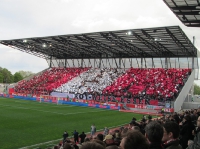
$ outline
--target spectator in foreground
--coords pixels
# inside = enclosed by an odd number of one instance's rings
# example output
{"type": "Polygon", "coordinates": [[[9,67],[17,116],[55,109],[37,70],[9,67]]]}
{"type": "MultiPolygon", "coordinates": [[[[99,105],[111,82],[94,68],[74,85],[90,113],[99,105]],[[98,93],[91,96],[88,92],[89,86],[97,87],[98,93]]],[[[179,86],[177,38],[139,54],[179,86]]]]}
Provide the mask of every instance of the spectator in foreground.
{"type": "Polygon", "coordinates": [[[191,140],[192,138],[192,130],[194,130],[194,126],[191,121],[191,117],[188,115],[186,115],[183,119],[183,120],[180,124],[181,129],[180,130],[180,137],[181,135],[180,139],[180,143],[183,149],[186,149],[188,145],[188,140],[191,140]]]}
{"type": "Polygon", "coordinates": [[[163,149],[162,144],[163,131],[163,127],[159,123],[155,121],[151,121],[150,123],[146,125],[145,130],[145,135],[148,141],[149,141],[150,147],[149,149],[163,149]]]}
{"type": "Polygon", "coordinates": [[[87,142],[91,141],[89,140],[91,139],[87,137],[84,139],[84,143],[87,142]]]}
{"type": "Polygon", "coordinates": [[[188,145],[187,149],[200,149],[200,115],[197,120],[197,128],[196,133],[194,139],[194,141],[188,141],[188,145]]]}
{"type": "Polygon", "coordinates": [[[132,148],[137,149],[149,149],[149,144],[147,140],[143,134],[141,132],[133,130],[129,130],[125,136],[122,140],[120,144],[121,149],[134,149],[132,148]]]}
{"type": "Polygon", "coordinates": [[[105,149],[105,147],[100,144],[96,142],[85,142],[81,147],[80,149],[105,149]]]}
{"type": "Polygon", "coordinates": [[[76,144],[76,143],[68,139],[67,139],[64,145],[62,146],[64,147],[59,149],[79,149],[79,148],[76,144]]]}
{"type": "Polygon", "coordinates": [[[97,140],[103,141],[104,137],[103,134],[99,133],[98,135],[97,133],[96,139],[99,139],[97,140]]]}
{"type": "Polygon", "coordinates": [[[114,145],[114,139],[112,135],[111,134],[107,134],[109,135],[106,135],[104,140],[103,141],[105,142],[106,146],[114,145]]]}
{"type": "Polygon", "coordinates": [[[134,126],[130,129],[140,131],[140,128],[138,126],[134,126]]]}
{"type": "Polygon", "coordinates": [[[163,141],[163,145],[165,149],[182,149],[182,147],[179,143],[179,135],[180,129],[179,131],[179,126],[176,122],[168,121],[163,125],[164,132],[162,140],[163,141]]]}
{"type": "Polygon", "coordinates": [[[112,145],[107,147],[105,148],[107,149],[119,149],[117,145],[112,145]]]}
{"type": "Polygon", "coordinates": [[[92,140],[91,141],[91,142],[95,142],[101,145],[102,145],[105,149],[106,145],[103,141],[96,139],[92,140]]]}
{"type": "Polygon", "coordinates": [[[53,149],[60,149],[57,145],[55,146],[54,147],[53,149]]]}
{"type": "Polygon", "coordinates": [[[63,149],[74,149],[73,145],[72,145],[69,143],[65,143],[63,147],[63,149]]]}

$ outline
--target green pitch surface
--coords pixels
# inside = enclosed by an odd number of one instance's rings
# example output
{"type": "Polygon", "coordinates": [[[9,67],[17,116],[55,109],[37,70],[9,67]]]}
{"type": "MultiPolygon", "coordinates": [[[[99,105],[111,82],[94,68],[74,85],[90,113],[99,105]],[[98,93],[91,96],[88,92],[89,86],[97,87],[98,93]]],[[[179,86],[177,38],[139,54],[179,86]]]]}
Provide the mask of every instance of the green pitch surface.
{"type": "Polygon", "coordinates": [[[90,132],[90,128],[91,124],[95,124],[98,130],[103,129],[105,126],[110,127],[116,127],[130,122],[133,116],[138,119],[142,119],[142,115],[138,114],[119,112],[119,111],[100,109],[87,107],[81,107],[69,105],[58,105],[50,103],[41,103],[33,101],[5,98],[0,98],[0,140],[1,148],[6,149],[14,149],[41,143],[53,140],[57,140],[62,138],[62,135],[65,130],[67,130],[70,136],[72,131],[77,130],[80,134],[82,131],[86,132],[90,132]]]}

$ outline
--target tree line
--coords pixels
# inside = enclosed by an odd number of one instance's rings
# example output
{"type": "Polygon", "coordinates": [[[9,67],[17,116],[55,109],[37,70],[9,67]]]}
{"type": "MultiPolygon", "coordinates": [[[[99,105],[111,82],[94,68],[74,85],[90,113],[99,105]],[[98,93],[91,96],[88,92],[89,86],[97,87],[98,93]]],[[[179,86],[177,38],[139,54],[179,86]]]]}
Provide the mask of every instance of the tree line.
{"type": "Polygon", "coordinates": [[[200,86],[199,86],[195,84],[194,87],[194,95],[200,95],[200,86]]]}
{"type": "Polygon", "coordinates": [[[21,70],[17,72],[14,74],[11,73],[8,69],[0,67],[0,83],[10,83],[8,84],[13,83],[15,83],[25,78],[30,76],[31,75],[32,75],[35,74],[30,71],[25,71],[21,70]]]}

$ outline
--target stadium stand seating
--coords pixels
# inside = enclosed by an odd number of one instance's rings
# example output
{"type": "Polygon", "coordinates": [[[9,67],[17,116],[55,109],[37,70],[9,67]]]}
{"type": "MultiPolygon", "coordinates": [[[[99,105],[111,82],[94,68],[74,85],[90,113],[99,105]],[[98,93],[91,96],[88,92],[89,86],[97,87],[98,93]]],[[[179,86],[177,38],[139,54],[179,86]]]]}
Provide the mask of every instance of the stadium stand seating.
{"type": "Polygon", "coordinates": [[[113,81],[123,74],[125,71],[124,69],[102,68],[104,69],[93,68],[92,68],[87,71],[83,73],[82,73],[77,77],[74,78],[61,86],[54,91],[62,92],[75,93],[93,92],[97,92],[101,94],[103,89],[107,86],[113,83],[113,81]]]}
{"type": "Polygon", "coordinates": [[[81,73],[88,70],[90,68],[55,68],[55,67],[47,70],[41,74],[37,76],[34,76],[32,79],[28,80],[24,80],[20,81],[16,87],[15,86],[15,91],[19,93],[32,94],[48,94],[52,91],[68,81],[77,76],[81,73]]]}
{"type": "Polygon", "coordinates": [[[160,68],[132,68],[128,69],[106,68],[101,69],[97,68],[51,68],[38,75],[29,80],[21,80],[15,88],[15,92],[29,94],[50,94],[51,91],[70,93],[96,93],[106,95],[113,95],[116,97],[122,97],[120,96],[129,97],[142,96],[142,98],[151,97],[154,99],[164,98],[175,99],[191,72],[191,69],[178,69],[172,68],[168,69],[160,68]]]}
{"type": "Polygon", "coordinates": [[[189,74],[191,73],[191,69],[180,69],[170,68],[172,69],[154,68],[143,69],[137,68],[129,68],[131,69],[127,70],[125,74],[120,77],[114,82],[109,86],[108,86],[103,90],[103,94],[112,94],[116,96],[127,96],[127,94],[134,96],[139,94],[153,96],[169,97],[170,98],[174,96],[178,93],[180,88],[184,85],[184,83],[187,79],[189,74]]]}

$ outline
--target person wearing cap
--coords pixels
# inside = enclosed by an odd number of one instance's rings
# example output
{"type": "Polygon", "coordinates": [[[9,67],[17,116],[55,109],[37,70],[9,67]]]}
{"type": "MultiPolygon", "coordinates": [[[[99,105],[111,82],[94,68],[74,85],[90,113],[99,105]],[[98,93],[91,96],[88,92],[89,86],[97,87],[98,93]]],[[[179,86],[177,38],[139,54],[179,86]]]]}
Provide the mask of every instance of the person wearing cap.
{"type": "Polygon", "coordinates": [[[103,141],[105,142],[106,146],[114,145],[114,140],[112,135],[111,134],[107,134],[109,135],[106,135],[103,141]]]}

